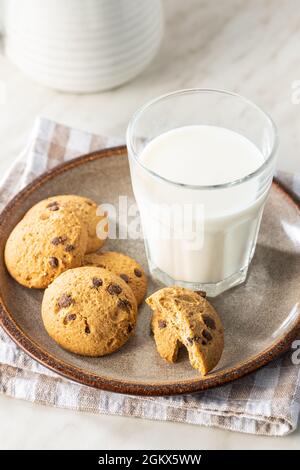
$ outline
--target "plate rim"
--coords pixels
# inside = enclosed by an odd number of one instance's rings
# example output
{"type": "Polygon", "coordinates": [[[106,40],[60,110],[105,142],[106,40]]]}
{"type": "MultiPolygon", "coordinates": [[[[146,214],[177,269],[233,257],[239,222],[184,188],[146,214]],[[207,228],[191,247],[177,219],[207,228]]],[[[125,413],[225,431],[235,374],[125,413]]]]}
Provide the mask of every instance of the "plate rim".
{"type": "MultiPolygon", "coordinates": [[[[27,354],[42,365],[62,376],[75,382],[98,389],[125,394],[145,396],[165,396],[195,393],[222,385],[243,377],[267,364],[289,349],[290,345],[300,332],[300,317],[294,322],[289,331],[279,337],[266,349],[233,367],[215,372],[205,377],[183,380],[177,382],[155,383],[142,383],[138,381],[129,381],[100,376],[75,366],[55,357],[38,344],[20,328],[13,318],[13,315],[6,306],[0,285],[0,325],[13,341],[27,354]]],[[[127,146],[118,146],[104,149],[86,154],[61,164],[45,172],[27,185],[11,199],[0,214],[0,236],[3,236],[3,224],[15,206],[19,206],[28,195],[34,193],[37,189],[48,181],[63,173],[92,161],[114,156],[127,156],[127,146]]],[[[289,190],[275,178],[272,185],[279,191],[300,211],[300,201],[293,192],[289,190]]]]}

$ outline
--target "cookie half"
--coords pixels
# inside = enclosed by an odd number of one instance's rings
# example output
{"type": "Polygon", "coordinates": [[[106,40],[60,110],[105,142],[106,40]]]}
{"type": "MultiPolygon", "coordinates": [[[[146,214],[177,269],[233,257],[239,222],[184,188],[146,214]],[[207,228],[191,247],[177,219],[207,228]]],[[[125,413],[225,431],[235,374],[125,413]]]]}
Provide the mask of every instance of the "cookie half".
{"type": "Polygon", "coordinates": [[[63,348],[77,354],[88,356],[101,356],[109,354],[122,347],[133,333],[136,324],[137,308],[135,297],[128,285],[117,276],[105,269],[94,267],[81,267],[76,269],[68,270],[56,279],[45,291],[42,306],[42,317],[44,325],[49,335],[63,348]]]}
{"type": "Polygon", "coordinates": [[[6,266],[12,277],[24,286],[32,288],[46,288],[55,278],[68,269],[82,265],[84,255],[86,251],[87,241],[87,231],[75,214],[63,209],[58,212],[54,211],[49,213],[46,217],[37,217],[33,214],[29,215],[21,220],[13,230],[7,240],[4,253],[6,266]]]}
{"type": "Polygon", "coordinates": [[[108,234],[108,221],[106,215],[97,215],[97,204],[89,198],[75,195],[57,195],[41,201],[32,207],[27,213],[25,217],[35,214],[39,214],[40,217],[46,217],[51,212],[58,212],[63,209],[75,214],[79,220],[86,228],[88,235],[87,245],[86,249],[87,253],[93,252],[102,247],[108,234]]]}
{"type": "MultiPolygon", "coordinates": [[[[176,339],[185,346],[188,352],[191,365],[203,375],[205,375],[216,366],[221,357],[224,346],[224,335],[222,323],[217,313],[210,303],[202,295],[188,289],[174,286],[161,289],[150,296],[146,301],[153,311],[160,313],[160,321],[164,321],[168,330],[164,333],[166,342],[169,341],[168,346],[164,346],[165,351],[168,347],[170,352],[174,351],[174,343],[176,339]],[[174,336],[172,342],[167,338],[174,336]]],[[[159,343],[162,341],[162,335],[158,336],[158,328],[155,335],[155,339],[159,338],[159,343]]],[[[157,350],[162,352],[162,347],[160,343],[157,350]]],[[[156,312],[152,321],[155,321],[156,312]]],[[[165,353],[165,358],[169,359],[165,353]]]]}
{"type": "Polygon", "coordinates": [[[175,363],[177,359],[179,349],[181,345],[180,340],[175,329],[172,324],[167,317],[167,315],[157,310],[153,312],[151,320],[151,329],[153,333],[156,345],[157,350],[160,356],[164,359],[171,363],[175,363]]]}
{"type": "Polygon", "coordinates": [[[140,304],[144,298],[147,290],[147,278],[143,269],[135,260],[124,254],[116,252],[109,251],[107,252],[90,254],[85,256],[84,260],[84,264],[105,268],[121,277],[131,288],[136,298],[138,304],[140,304]]]}

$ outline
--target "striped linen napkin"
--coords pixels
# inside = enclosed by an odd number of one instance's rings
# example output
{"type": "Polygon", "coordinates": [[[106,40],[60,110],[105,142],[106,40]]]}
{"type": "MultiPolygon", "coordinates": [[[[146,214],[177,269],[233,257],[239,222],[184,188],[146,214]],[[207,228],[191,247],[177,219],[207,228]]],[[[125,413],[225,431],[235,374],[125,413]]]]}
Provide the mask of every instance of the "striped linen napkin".
{"type": "MultiPolygon", "coordinates": [[[[51,406],[80,410],[100,414],[110,414],[219,427],[225,429],[247,433],[282,436],[296,430],[300,406],[300,366],[291,365],[289,352],[251,375],[227,385],[193,395],[166,397],[141,397],[116,394],[93,389],[70,381],[55,374],[32,359],[11,341],[0,327],[0,392],[9,396],[51,406]]],[[[0,185],[0,210],[23,187],[38,175],[60,163],[85,153],[120,144],[116,139],[109,139],[76,130],[40,117],[36,122],[27,146],[4,177],[0,185]]],[[[283,179],[285,185],[300,196],[300,180],[295,177],[280,174],[279,178],[283,179]]]]}

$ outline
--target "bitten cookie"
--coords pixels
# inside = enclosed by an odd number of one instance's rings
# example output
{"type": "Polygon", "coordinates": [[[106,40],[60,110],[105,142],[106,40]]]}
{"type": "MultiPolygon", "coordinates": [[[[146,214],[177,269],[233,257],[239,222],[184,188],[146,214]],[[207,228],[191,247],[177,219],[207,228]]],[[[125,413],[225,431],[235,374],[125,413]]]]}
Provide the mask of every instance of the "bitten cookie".
{"type": "Polygon", "coordinates": [[[76,215],[62,209],[60,212],[50,212],[46,218],[38,218],[33,214],[27,216],[20,221],[11,233],[7,241],[5,249],[5,262],[8,270],[13,278],[26,287],[37,288],[45,288],[60,274],[65,270],[82,265],[84,255],[86,250],[87,242],[87,234],[86,227],[82,225],[76,215]]]}
{"type": "Polygon", "coordinates": [[[136,301],[131,289],[119,277],[104,269],[95,267],[81,267],[67,271],[57,278],[45,291],[42,306],[42,317],[44,325],[48,333],[60,346],[74,353],[86,356],[101,356],[109,354],[120,348],[129,338],[132,334],[136,325],[137,311],[136,301]]]}
{"type": "Polygon", "coordinates": [[[175,352],[175,361],[176,359],[176,349],[174,345],[176,339],[187,348],[191,365],[203,375],[205,375],[216,366],[220,359],[224,346],[224,336],[222,323],[217,313],[210,303],[200,294],[187,289],[175,286],[161,289],[145,300],[154,312],[159,312],[161,316],[157,321],[155,319],[157,314],[155,313],[152,322],[154,334],[158,344],[158,351],[163,353],[162,355],[165,359],[172,358],[172,351],[175,352]],[[162,347],[163,335],[165,335],[165,340],[174,335],[173,342],[169,342],[170,345],[162,347]],[[167,330],[163,333],[159,330],[167,330]],[[163,352],[167,349],[167,353],[163,352]]]}
{"type": "Polygon", "coordinates": [[[84,259],[84,265],[91,265],[105,268],[121,277],[131,288],[136,298],[138,304],[140,304],[144,298],[147,290],[147,278],[141,266],[133,259],[121,253],[113,252],[109,252],[97,253],[86,255],[84,259]]]}
{"type": "Polygon", "coordinates": [[[57,195],[41,201],[32,207],[24,217],[31,216],[38,213],[40,217],[46,217],[51,212],[58,212],[62,209],[75,213],[81,223],[86,226],[88,236],[87,247],[86,249],[87,253],[93,252],[102,247],[105,241],[108,231],[108,221],[106,216],[101,216],[97,215],[97,204],[93,201],[85,197],[74,195],[57,195]],[[98,228],[98,235],[97,232],[97,226],[98,228]]]}
{"type": "Polygon", "coordinates": [[[179,349],[181,344],[176,331],[167,317],[167,315],[163,313],[158,310],[153,312],[151,323],[151,329],[154,335],[157,350],[160,356],[164,359],[171,363],[175,363],[177,359],[179,349]]]}

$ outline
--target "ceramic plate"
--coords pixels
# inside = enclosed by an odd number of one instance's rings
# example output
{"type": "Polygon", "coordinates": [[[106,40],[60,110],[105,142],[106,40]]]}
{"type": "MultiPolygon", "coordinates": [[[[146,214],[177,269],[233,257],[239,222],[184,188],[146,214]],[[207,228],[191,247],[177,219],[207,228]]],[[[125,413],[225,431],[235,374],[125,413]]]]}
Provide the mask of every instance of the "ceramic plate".
{"type": "MultiPolygon", "coordinates": [[[[120,147],[91,154],[64,164],[43,175],[28,186],[11,201],[2,214],[0,220],[1,233],[0,294],[1,307],[0,318],[4,328],[14,341],[30,355],[45,366],[68,378],[93,387],[123,393],[146,395],[164,395],[195,392],[223,384],[243,376],[266,364],[287,349],[299,331],[300,263],[300,214],[298,202],[288,195],[278,183],[274,183],[264,213],[257,248],[246,283],[231,290],[212,301],[222,318],[225,330],[225,348],[220,363],[214,371],[203,378],[190,366],[187,356],[182,354],[178,363],[171,365],[162,360],[156,351],[149,327],[150,309],[144,304],[140,309],[137,332],[122,349],[111,355],[100,358],[88,358],[74,355],[61,349],[46,333],[41,320],[40,309],[43,292],[39,290],[31,290],[18,285],[7,273],[3,260],[3,252],[6,240],[10,232],[26,211],[39,200],[57,194],[77,194],[90,197],[98,202],[117,203],[119,195],[126,195],[133,202],[126,148],[120,147]]],[[[110,240],[105,248],[122,251],[135,258],[147,269],[143,240],[110,240]]],[[[161,286],[150,280],[148,294],[161,286]]]]}

